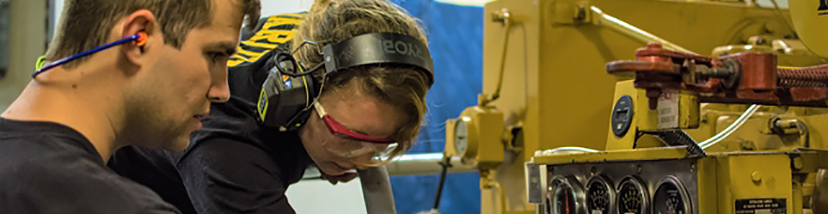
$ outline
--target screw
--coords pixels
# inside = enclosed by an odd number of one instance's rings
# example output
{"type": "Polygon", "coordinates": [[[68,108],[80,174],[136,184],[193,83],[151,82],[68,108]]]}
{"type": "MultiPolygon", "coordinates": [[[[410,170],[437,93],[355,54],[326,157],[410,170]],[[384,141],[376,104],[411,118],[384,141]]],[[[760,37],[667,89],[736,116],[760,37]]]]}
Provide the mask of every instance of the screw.
{"type": "Polygon", "coordinates": [[[637,173],[640,174],[643,172],[643,167],[640,165],[638,165],[637,168],[637,173]]]}
{"type": "Polygon", "coordinates": [[[754,171],[751,175],[751,179],[755,182],[757,182],[757,183],[761,181],[761,175],[758,171],[754,171]]]}
{"type": "Polygon", "coordinates": [[[690,172],[695,172],[696,165],[694,163],[690,165],[690,172]]]}

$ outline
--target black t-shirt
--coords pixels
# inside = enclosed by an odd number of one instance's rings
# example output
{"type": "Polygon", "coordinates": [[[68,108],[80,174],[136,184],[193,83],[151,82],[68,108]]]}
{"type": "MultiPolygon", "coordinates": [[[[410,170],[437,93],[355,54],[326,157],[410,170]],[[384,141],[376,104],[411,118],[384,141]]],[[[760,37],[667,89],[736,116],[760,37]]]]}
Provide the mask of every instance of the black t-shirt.
{"type": "MultiPolygon", "coordinates": [[[[285,192],[288,186],[299,181],[312,161],[305,150],[296,132],[283,133],[260,125],[256,118],[256,104],[261,87],[267,75],[267,62],[274,50],[255,62],[231,68],[228,73],[228,80],[232,98],[227,103],[211,105],[210,116],[203,120],[203,128],[191,135],[191,145],[183,153],[171,154],[135,147],[127,147],[117,151],[109,162],[109,166],[119,173],[153,189],[165,199],[186,213],[210,214],[215,213],[296,213],[286,199],[285,192]]],[[[289,47],[288,43],[277,47],[282,50],[289,47]]]]}
{"type": "Polygon", "coordinates": [[[63,125],[49,122],[19,121],[0,118],[0,213],[9,214],[55,213],[102,214],[120,213],[129,214],[168,213],[179,213],[174,207],[164,201],[149,189],[118,175],[106,167],[100,155],[85,137],[73,129],[63,125]]]}

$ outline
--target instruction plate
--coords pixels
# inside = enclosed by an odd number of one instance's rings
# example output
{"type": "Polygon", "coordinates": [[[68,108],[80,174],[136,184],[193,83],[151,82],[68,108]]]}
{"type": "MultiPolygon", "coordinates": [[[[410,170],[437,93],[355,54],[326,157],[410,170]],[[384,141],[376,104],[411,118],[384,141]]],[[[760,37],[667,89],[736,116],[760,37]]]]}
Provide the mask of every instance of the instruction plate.
{"type": "Polygon", "coordinates": [[[782,198],[769,198],[763,199],[737,199],[735,202],[735,213],[738,214],[786,214],[787,212],[786,199],[782,198]]]}

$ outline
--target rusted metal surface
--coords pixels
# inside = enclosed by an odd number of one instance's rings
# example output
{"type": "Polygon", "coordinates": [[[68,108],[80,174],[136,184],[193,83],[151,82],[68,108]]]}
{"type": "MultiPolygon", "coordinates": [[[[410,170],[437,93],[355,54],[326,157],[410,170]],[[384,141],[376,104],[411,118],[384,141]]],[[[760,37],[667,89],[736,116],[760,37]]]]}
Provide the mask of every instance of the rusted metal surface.
{"type": "Polygon", "coordinates": [[[820,66],[806,67],[802,68],[790,69],[782,68],[777,70],[779,80],[778,84],[783,87],[828,87],[828,65],[818,65],[820,66]]]}
{"type": "Polygon", "coordinates": [[[802,68],[777,68],[776,57],[773,53],[755,52],[747,52],[715,57],[710,57],[667,50],[656,44],[651,44],[646,47],[636,50],[636,61],[615,61],[607,64],[607,72],[611,74],[634,71],[636,73],[635,88],[647,89],[647,95],[652,99],[649,107],[654,110],[657,106],[656,99],[663,89],[675,89],[695,91],[699,93],[699,99],[703,102],[726,103],[735,103],[798,106],[828,107],[828,71],[828,65],[824,65],[802,68]]]}

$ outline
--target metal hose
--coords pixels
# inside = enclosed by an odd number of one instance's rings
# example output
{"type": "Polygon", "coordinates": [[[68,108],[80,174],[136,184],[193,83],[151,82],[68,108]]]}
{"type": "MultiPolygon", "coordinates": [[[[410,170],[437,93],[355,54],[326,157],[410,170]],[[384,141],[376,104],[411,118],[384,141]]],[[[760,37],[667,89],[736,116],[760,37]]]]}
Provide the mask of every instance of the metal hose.
{"type": "Polygon", "coordinates": [[[706,140],[698,144],[703,149],[709,148],[710,146],[714,145],[722,140],[726,138],[736,130],[740,128],[761,106],[754,104],[749,107],[746,111],[729,126],[721,132],[706,140]]]}

